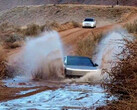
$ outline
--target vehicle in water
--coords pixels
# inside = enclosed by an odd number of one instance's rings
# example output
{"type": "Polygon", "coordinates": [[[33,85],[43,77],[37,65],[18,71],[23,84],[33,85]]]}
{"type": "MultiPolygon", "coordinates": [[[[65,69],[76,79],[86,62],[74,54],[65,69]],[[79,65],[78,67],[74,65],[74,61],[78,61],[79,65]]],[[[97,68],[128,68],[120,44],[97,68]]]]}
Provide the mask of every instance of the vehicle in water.
{"type": "Polygon", "coordinates": [[[98,65],[93,63],[91,59],[87,57],[77,56],[65,56],[64,59],[64,69],[66,77],[76,77],[74,76],[79,77],[83,76],[88,73],[89,73],[101,71],[97,68],[98,65]]]}
{"type": "Polygon", "coordinates": [[[93,18],[85,18],[84,22],[83,20],[82,26],[83,28],[88,27],[95,28],[96,26],[96,20],[93,18]]]}

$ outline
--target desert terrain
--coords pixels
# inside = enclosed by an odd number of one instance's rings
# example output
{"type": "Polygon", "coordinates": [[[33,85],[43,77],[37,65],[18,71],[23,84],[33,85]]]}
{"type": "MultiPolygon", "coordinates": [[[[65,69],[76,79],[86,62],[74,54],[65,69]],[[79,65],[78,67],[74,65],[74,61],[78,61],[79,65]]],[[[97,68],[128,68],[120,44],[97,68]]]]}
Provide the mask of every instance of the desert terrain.
{"type": "Polygon", "coordinates": [[[18,6],[29,5],[41,5],[45,4],[43,5],[50,4],[75,4],[73,3],[78,4],[84,4],[99,5],[117,5],[117,1],[118,1],[119,6],[120,5],[131,6],[135,6],[137,5],[137,1],[136,0],[132,0],[132,2],[129,0],[124,0],[126,1],[121,0],[106,0],[108,1],[104,0],[97,0],[99,1],[94,0],[90,1],[92,0],[31,0],[27,1],[29,0],[25,1],[21,0],[16,0],[12,1],[10,0],[10,2],[7,0],[0,0],[0,11],[1,11],[13,8],[18,6]]]}
{"type": "MultiPolygon", "coordinates": [[[[69,4],[55,4],[59,2],[55,2],[54,4],[47,5],[43,5],[44,1],[42,2],[37,2],[34,0],[33,4],[35,5],[31,6],[32,3],[24,3],[23,5],[28,4],[30,6],[21,6],[15,7],[11,9],[2,11],[0,13],[0,23],[2,27],[4,23],[8,23],[10,26],[1,29],[0,34],[0,38],[2,49],[1,54],[3,51],[6,62],[11,58],[13,59],[22,49],[26,43],[25,38],[30,37],[35,38],[42,32],[38,31],[35,35],[28,35],[23,33],[23,29],[28,29],[27,26],[31,24],[35,24],[39,26],[40,29],[43,26],[49,26],[49,23],[54,24],[53,29],[59,32],[60,39],[62,43],[63,47],[63,51],[65,55],[78,55],[77,50],[79,41],[83,41],[90,36],[94,37],[93,41],[97,39],[95,46],[99,45],[99,40],[95,37],[99,34],[105,35],[113,30],[118,27],[123,27],[124,29],[126,24],[134,23],[137,19],[137,8],[133,6],[115,6],[110,5],[102,1],[104,3],[103,5],[69,4]],[[94,17],[97,22],[97,28],[82,28],[81,24],[85,17],[94,17]],[[16,34],[22,37],[22,38],[16,41],[5,44],[6,40],[11,36],[9,35],[16,34]],[[107,4],[107,6],[104,5],[107,4]]],[[[39,79],[29,81],[25,79],[20,81],[16,77],[12,79],[7,78],[11,75],[5,77],[0,80],[0,104],[3,108],[1,109],[13,109],[14,106],[17,110],[20,105],[16,104],[16,101],[10,104],[10,100],[16,99],[20,101],[21,98],[28,98],[32,96],[37,97],[36,95],[41,93],[45,91],[50,92],[45,94],[49,95],[52,90],[53,96],[46,100],[50,106],[54,108],[52,105],[52,101],[56,106],[55,102],[61,100],[65,100],[65,95],[68,95],[67,99],[71,93],[78,98],[75,98],[82,103],[78,106],[77,101],[72,98],[69,100],[66,100],[66,105],[59,105],[65,109],[85,109],[89,110],[96,109],[89,106],[85,100],[89,101],[88,96],[95,99],[94,94],[90,94],[93,89],[96,96],[96,92],[106,93],[107,90],[100,90],[100,85],[94,88],[93,82],[89,86],[88,83],[81,84],[81,82],[76,83],[76,85],[74,80],[68,82],[52,80],[45,80],[39,81],[39,79]],[[76,103],[76,107],[72,104],[68,104],[71,99],[76,103]],[[78,95],[80,94],[79,98],[74,91],[78,91],[78,95]],[[64,97],[61,99],[56,96],[64,97]],[[73,88],[73,84],[76,89],[73,88]],[[64,96],[60,95],[62,94],[64,93],[64,96]],[[81,95],[81,94],[85,94],[85,96],[81,95]],[[24,93],[20,92],[24,91],[24,93]]],[[[23,109],[41,109],[38,104],[38,108],[29,107],[23,109]]],[[[90,102],[95,106],[98,101],[97,99],[94,103],[90,102]]],[[[26,102],[33,105],[33,101],[26,102]]],[[[52,109],[48,106],[44,106],[40,105],[44,108],[45,107],[52,109]]],[[[2,66],[0,70],[2,74],[3,67],[2,66]]],[[[35,101],[34,105],[39,102],[35,101]]],[[[98,94],[102,96],[105,94],[98,94]]],[[[110,100],[108,99],[101,99],[104,100],[110,100]]],[[[97,104],[100,106],[102,103],[97,104]]],[[[130,5],[135,5],[131,3],[130,3],[130,5]]],[[[3,61],[0,65],[0,67],[3,63],[3,61]]],[[[102,4],[100,2],[97,4],[102,4]]],[[[43,103],[45,103],[43,98],[43,103]]],[[[58,107],[55,109],[60,109],[58,107]]],[[[135,3],[136,6],[136,0],[135,3]]],[[[102,109],[104,108],[99,108],[102,109]]]]}

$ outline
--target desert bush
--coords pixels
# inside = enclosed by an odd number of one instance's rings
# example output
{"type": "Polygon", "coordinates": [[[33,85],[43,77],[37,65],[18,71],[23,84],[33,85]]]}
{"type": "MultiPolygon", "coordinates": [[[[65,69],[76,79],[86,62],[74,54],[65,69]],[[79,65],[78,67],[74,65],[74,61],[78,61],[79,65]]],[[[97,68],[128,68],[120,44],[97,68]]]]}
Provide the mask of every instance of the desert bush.
{"type": "Polygon", "coordinates": [[[6,36],[5,41],[7,43],[13,43],[17,41],[20,41],[24,39],[21,35],[13,33],[13,34],[8,35],[10,36],[6,36]]]}
{"type": "Polygon", "coordinates": [[[114,89],[115,92],[122,93],[122,96],[127,96],[125,95],[129,96],[129,92],[133,93],[136,88],[137,91],[137,40],[133,41],[130,41],[126,40],[125,48],[123,48],[123,50],[118,56],[118,61],[115,65],[111,70],[110,75],[114,77],[112,81],[110,82],[114,85],[112,86],[117,88],[120,87],[120,89],[114,89]]]}
{"type": "Polygon", "coordinates": [[[3,22],[0,26],[0,31],[14,31],[15,30],[15,26],[10,24],[11,23],[6,22],[4,24],[3,22]]]}
{"type": "Polygon", "coordinates": [[[73,24],[71,23],[73,22],[66,22],[62,24],[59,24],[61,25],[57,28],[55,29],[60,32],[61,31],[63,31],[74,28],[73,24]]]}
{"type": "Polygon", "coordinates": [[[123,47],[123,51],[119,54],[117,55],[118,61],[115,65],[111,70],[109,73],[112,78],[112,81],[111,79],[110,84],[107,84],[108,89],[110,90],[112,94],[118,97],[118,100],[111,104],[111,108],[116,109],[122,109],[135,110],[137,107],[137,40],[132,40],[134,41],[129,40],[125,40],[125,47],[123,47]]]}
{"type": "Polygon", "coordinates": [[[73,26],[74,28],[78,27],[82,27],[81,26],[78,22],[72,21],[73,26]]]}
{"type": "Polygon", "coordinates": [[[5,35],[5,39],[3,39],[3,45],[4,47],[9,49],[10,48],[11,49],[19,47],[21,47],[21,45],[22,43],[20,42],[24,41],[24,37],[18,34],[12,33],[14,34],[10,34],[6,36],[5,35]]]}
{"type": "Polygon", "coordinates": [[[11,43],[7,43],[3,46],[5,46],[5,49],[14,49],[22,46],[22,42],[18,41],[17,42],[11,43]]]}
{"type": "Polygon", "coordinates": [[[22,29],[19,27],[17,27],[15,28],[16,32],[22,34],[24,36],[33,36],[37,35],[42,32],[46,30],[47,31],[49,31],[53,29],[54,30],[58,31],[62,31],[73,28],[78,27],[80,27],[80,24],[74,21],[68,22],[61,24],[56,21],[51,22],[47,21],[45,24],[40,26],[36,24],[31,24],[26,27],[27,28],[22,29]]]}
{"type": "Polygon", "coordinates": [[[125,27],[128,31],[130,33],[137,33],[137,20],[132,23],[129,23],[125,25],[125,27]]]}
{"type": "Polygon", "coordinates": [[[40,26],[41,32],[46,31],[44,30],[49,31],[53,29],[58,31],[59,29],[60,31],[61,26],[58,22],[54,21],[53,22],[47,21],[46,22],[44,25],[40,26]]]}
{"type": "Polygon", "coordinates": [[[46,31],[44,30],[50,31],[48,30],[52,30],[51,24],[50,21],[45,21],[47,22],[43,25],[39,27],[41,27],[41,32],[46,31]]]}
{"type": "Polygon", "coordinates": [[[93,33],[91,34],[87,37],[85,39],[81,40],[78,42],[77,41],[77,45],[75,46],[77,46],[76,53],[77,54],[81,56],[86,56],[91,58],[95,49],[96,46],[102,37],[103,36],[102,33],[94,35],[96,34],[93,33]]]}
{"type": "Polygon", "coordinates": [[[23,29],[20,30],[20,34],[21,33],[25,36],[33,36],[38,35],[41,31],[41,29],[39,25],[35,24],[34,24],[27,25],[27,28],[23,29]]]}
{"type": "Polygon", "coordinates": [[[60,24],[58,22],[54,21],[51,23],[50,24],[51,28],[56,29],[60,28],[60,24]]]}
{"type": "Polygon", "coordinates": [[[58,31],[62,31],[73,28],[80,27],[81,25],[77,22],[73,21],[64,23],[62,24],[57,23],[59,22],[54,21],[50,23],[47,23],[46,27],[48,27],[48,29],[53,29],[58,31]]]}
{"type": "Polygon", "coordinates": [[[7,51],[3,48],[4,47],[0,45],[0,79],[9,78],[13,77],[14,73],[13,75],[14,71],[14,67],[13,69],[12,66],[8,64],[8,55],[7,51]]]}
{"type": "Polygon", "coordinates": [[[0,44],[0,79],[4,78],[7,74],[8,70],[7,72],[7,67],[6,54],[2,46],[0,44]]]}

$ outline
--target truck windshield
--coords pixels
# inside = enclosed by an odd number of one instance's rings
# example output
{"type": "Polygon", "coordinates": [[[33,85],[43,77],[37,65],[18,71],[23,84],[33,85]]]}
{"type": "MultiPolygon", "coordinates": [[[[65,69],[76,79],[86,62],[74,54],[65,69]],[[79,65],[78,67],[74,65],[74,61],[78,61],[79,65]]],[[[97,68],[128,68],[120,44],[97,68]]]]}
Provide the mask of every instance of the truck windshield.
{"type": "Polygon", "coordinates": [[[91,18],[87,18],[83,21],[93,21],[95,20],[91,18]]]}
{"type": "Polygon", "coordinates": [[[67,65],[71,65],[82,66],[94,66],[92,62],[89,58],[83,57],[68,57],[67,60],[67,65]]]}

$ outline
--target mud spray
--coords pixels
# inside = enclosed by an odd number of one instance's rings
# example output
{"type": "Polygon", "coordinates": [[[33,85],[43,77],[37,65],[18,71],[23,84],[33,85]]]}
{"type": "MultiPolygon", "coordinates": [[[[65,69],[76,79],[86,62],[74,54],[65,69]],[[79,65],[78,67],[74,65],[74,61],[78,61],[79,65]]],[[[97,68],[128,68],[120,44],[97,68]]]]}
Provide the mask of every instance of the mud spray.
{"type": "MultiPolygon", "coordinates": [[[[55,79],[62,78],[64,77],[63,72],[63,53],[62,44],[60,40],[59,34],[55,31],[51,31],[49,32],[45,32],[41,34],[41,35],[36,38],[32,38],[27,40],[25,45],[21,51],[21,52],[18,53],[14,59],[14,61],[16,65],[17,71],[16,73],[24,75],[28,78],[33,79],[55,79]]],[[[13,63],[13,60],[12,61],[13,63]]]]}
{"type": "Polygon", "coordinates": [[[113,30],[104,36],[100,42],[99,43],[95,50],[95,54],[96,53],[93,57],[93,62],[94,62],[99,65],[98,70],[97,72],[89,73],[82,77],[78,79],[67,79],[67,81],[82,82],[99,83],[104,81],[105,80],[110,80],[109,77],[109,75],[105,72],[101,71],[103,70],[107,70],[108,71],[115,65],[118,60],[116,56],[121,53],[124,48],[125,43],[124,40],[125,39],[130,39],[132,38],[131,35],[128,34],[128,32],[120,27],[117,27],[117,28],[113,30]]]}
{"type": "Polygon", "coordinates": [[[120,27],[118,27],[114,30],[113,30],[103,37],[103,38],[100,42],[98,46],[95,51],[96,51],[97,54],[94,57],[93,55],[94,62],[98,64],[99,66],[99,68],[104,68],[111,69],[113,65],[114,64],[116,63],[118,59],[117,60],[117,55],[120,54],[125,47],[124,48],[125,43],[124,39],[127,40],[125,39],[130,39],[133,37],[129,34],[128,33],[128,32],[120,27]]]}
{"type": "Polygon", "coordinates": [[[20,53],[16,56],[16,60],[17,62],[19,61],[21,63],[17,63],[18,69],[18,73],[23,74],[30,78],[31,79],[55,79],[53,80],[59,79],[63,79],[65,82],[85,82],[98,83],[102,81],[108,77],[108,75],[106,74],[102,74],[101,70],[105,68],[110,69],[111,69],[112,65],[112,63],[117,61],[116,56],[116,54],[119,54],[122,50],[124,46],[124,44],[123,39],[127,39],[127,35],[128,37],[130,35],[124,30],[120,28],[117,29],[112,31],[105,36],[104,37],[96,48],[96,53],[93,57],[93,61],[99,65],[98,71],[97,72],[89,73],[84,76],[80,78],[74,79],[66,79],[64,80],[63,65],[63,50],[62,45],[59,34],[58,33],[54,31],[48,32],[43,33],[43,34],[36,38],[30,39],[27,41],[24,47],[20,53]]]}

